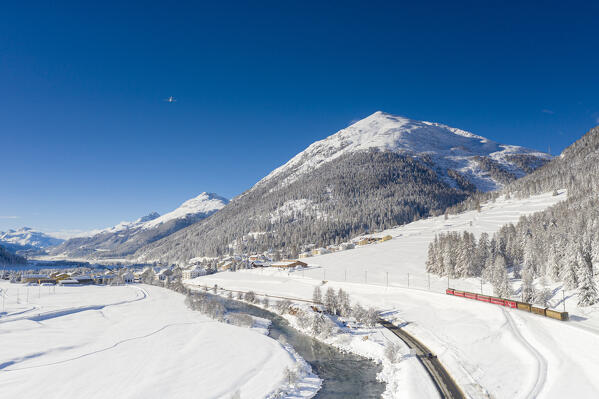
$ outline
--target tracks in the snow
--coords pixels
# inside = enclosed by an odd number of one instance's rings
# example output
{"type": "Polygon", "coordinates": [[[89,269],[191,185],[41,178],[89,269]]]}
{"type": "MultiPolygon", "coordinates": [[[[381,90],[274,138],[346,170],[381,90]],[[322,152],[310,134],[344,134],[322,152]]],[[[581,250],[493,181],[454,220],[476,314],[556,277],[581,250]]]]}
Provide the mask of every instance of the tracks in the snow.
{"type": "Polygon", "coordinates": [[[547,362],[540,352],[539,353],[530,342],[523,337],[518,327],[512,317],[506,309],[502,309],[509,326],[514,335],[535,359],[536,363],[536,375],[534,384],[526,396],[528,398],[538,398],[545,384],[547,376],[547,362]]]}
{"type": "Polygon", "coordinates": [[[136,298],[103,305],[95,305],[76,307],[50,311],[39,313],[34,315],[30,314],[15,318],[11,318],[0,320],[0,323],[5,323],[23,320],[29,320],[38,322],[46,320],[91,310],[101,310],[107,307],[131,303],[145,299],[149,296],[146,290],[142,288],[134,286],[130,286],[138,291],[142,296],[136,296],[136,298]]]}

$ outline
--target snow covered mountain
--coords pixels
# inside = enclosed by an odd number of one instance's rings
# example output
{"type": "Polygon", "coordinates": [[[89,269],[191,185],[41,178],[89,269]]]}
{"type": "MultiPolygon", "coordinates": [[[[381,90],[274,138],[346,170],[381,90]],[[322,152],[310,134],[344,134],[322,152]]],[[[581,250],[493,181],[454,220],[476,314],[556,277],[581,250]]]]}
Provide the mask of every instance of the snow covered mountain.
{"type": "Polygon", "coordinates": [[[209,220],[189,227],[140,249],[133,255],[140,260],[159,260],[167,262],[182,262],[198,256],[216,256],[233,252],[253,253],[280,248],[282,256],[295,256],[304,244],[326,245],[365,232],[394,226],[444,211],[448,207],[460,202],[475,192],[498,189],[550,161],[551,155],[516,146],[500,144],[468,132],[440,124],[416,121],[380,112],[376,113],[310,146],[261,180],[251,189],[232,200],[230,204],[209,220]]]}
{"type": "Polygon", "coordinates": [[[98,231],[93,232],[87,236],[76,237],[68,240],[56,247],[49,249],[49,253],[56,256],[94,258],[122,257],[132,253],[142,246],[157,240],[190,225],[206,218],[221,209],[227,204],[228,200],[215,194],[204,192],[198,196],[186,201],[174,210],[161,216],[157,213],[153,212],[132,222],[122,222],[115,226],[98,231]]]}
{"type": "MultiPolygon", "coordinates": [[[[501,144],[469,132],[437,123],[418,121],[377,111],[373,114],[330,136],[325,139],[314,143],[260,181],[256,187],[280,176],[285,176],[282,184],[288,184],[299,176],[347,154],[374,149],[419,157],[431,160],[442,174],[446,174],[448,170],[455,170],[465,177],[481,191],[488,191],[498,189],[508,182],[524,176],[530,170],[529,163],[534,169],[552,158],[548,154],[518,146],[501,144]]],[[[446,176],[450,185],[452,177],[446,176]]]]}
{"type": "Polygon", "coordinates": [[[12,229],[5,232],[0,232],[0,244],[13,251],[20,251],[42,249],[61,244],[64,240],[49,235],[32,229],[28,227],[24,227],[17,230],[12,229]]]}

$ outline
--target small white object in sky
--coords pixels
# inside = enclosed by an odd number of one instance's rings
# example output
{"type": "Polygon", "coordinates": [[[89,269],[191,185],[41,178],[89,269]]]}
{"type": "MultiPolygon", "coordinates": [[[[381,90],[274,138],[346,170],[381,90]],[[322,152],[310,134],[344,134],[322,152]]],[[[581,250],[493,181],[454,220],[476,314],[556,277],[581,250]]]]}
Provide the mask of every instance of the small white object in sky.
{"type": "Polygon", "coordinates": [[[176,98],[172,97],[174,96],[170,96],[166,99],[165,100],[165,101],[171,103],[176,102],[176,98]]]}

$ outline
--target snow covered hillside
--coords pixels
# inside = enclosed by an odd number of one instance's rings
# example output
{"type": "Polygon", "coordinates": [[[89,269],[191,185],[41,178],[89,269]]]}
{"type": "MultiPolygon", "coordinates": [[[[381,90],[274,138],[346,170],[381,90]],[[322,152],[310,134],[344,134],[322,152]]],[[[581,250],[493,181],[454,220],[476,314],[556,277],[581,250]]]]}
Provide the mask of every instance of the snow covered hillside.
{"type": "Polygon", "coordinates": [[[98,258],[121,257],[132,253],[142,246],[162,238],[194,223],[204,219],[221,209],[227,204],[229,200],[212,193],[203,193],[198,196],[186,201],[176,209],[161,216],[155,212],[131,222],[123,222],[113,227],[93,232],[88,236],[79,236],[66,241],[60,245],[49,250],[50,254],[55,256],[87,258],[92,259],[98,258]]]}
{"type": "Polygon", "coordinates": [[[307,243],[323,246],[346,240],[361,233],[404,224],[428,216],[441,213],[447,208],[461,202],[478,190],[486,191],[500,187],[538,168],[550,159],[550,155],[520,147],[500,144],[464,131],[435,123],[417,121],[378,112],[312,145],[256,184],[253,188],[232,200],[230,204],[207,222],[194,225],[146,246],[136,252],[134,258],[141,261],[158,261],[181,264],[191,259],[204,256],[215,257],[233,250],[237,253],[257,253],[275,249],[281,257],[295,257],[307,243]]]}
{"type": "Polygon", "coordinates": [[[0,288],[5,296],[6,313],[0,319],[0,329],[3,344],[0,353],[0,388],[3,397],[26,398],[84,398],[95,399],[118,398],[232,398],[238,392],[240,398],[264,398],[285,384],[285,367],[294,367],[297,359],[280,344],[257,330],[220,323],[185,307],[183,295],[161,288],[150,286],[113,286],[55,287],[27,287],[0,281],[0,288]],[[44,381],[33,387],[30,381],[44,381]],[[21,304],[16,303],[18,288],[21,304]]]}
{"type": "Polygon", "coordinates": [[[279,176],[285,176],[283,184],[287,184],[300,176],[340,157],[351,153],[373,149],[417,156],[428,156],[444,176],[450,168],[463,175],[481,191],[490,191],[501,187],[505,183],[492,174],[477,157],[488,157],[490,164],[494,165],[517,178],[524,176],[527,172],[515,160],[514,156],[528,156],[529,161],[540,165],[552,157],[548,154],[518,146],[501,144],[469,132],[437,123],[418,121],[378,111],[373,114],[330,136],[323,140],[314,143],[294,157],[284,165],[276,169],[257,184],[259,186],[279,176]]]}
{"type": "Polygon", "coordinates": [[[14,251],[19,251],[33,249],[42,249],[61,244],[64,240],[60,239],[39,231],[36,231],[28,227],[23,227],[23,228],[16,230],[11,229],[6,232],[0,232],[0,244],[14,251]]]}
{"type": "MultiPolygon", "coordinates": [[[[572,322],[559,322],[536,315],[470,300],[447,296],[442,292],[448,283],[447,279],[430,276],[430,285],[424,270],[428,244],[438,232],[467,230],[479,235],[483,232],[493,233],[506,223],[518,221],[519,216],[542,210],[566,198],[563,191],[558,197],[549,193],[520,200],[500,198],[495,202],[483,204],[480,213],[475,211],[444,217],[429,218],[398,228],[382,232],[381,236],[389,234],[394,238],[388,241],[306,259],[310,266],[309,270],[281,271],[269,269],[219,273],[191,280],[196,284],[218,285],[228,289],[252,290],[256,292],[310,299],[314,288],[325,280],[324,289],[329,287],[346,289],[354,301],[380,308],[388,318],[395,320],[435,352],[469,397],[524,398],[596,397],[599,393],[599,383],[595,377],[599,360],[599,352],[589,349],[599,347],[599,311],[593,308],[581,313],[572,305],[568,310],[573,311],[572,322]]],[[[479,278],[448,282],[455,287],[480,292],[481,286],[479,278]]],[[[485,294],[491,294],[491,287],[485,284],[482,288],[485,294]]]]}

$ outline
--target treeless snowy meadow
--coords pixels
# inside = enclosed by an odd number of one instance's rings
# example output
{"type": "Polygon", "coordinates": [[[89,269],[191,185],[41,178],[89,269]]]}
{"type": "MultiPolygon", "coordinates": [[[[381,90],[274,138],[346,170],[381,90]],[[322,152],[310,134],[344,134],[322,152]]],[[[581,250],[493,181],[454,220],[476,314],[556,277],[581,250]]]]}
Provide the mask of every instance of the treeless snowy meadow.
{"type": "MultiPolygon", "coordinates": [[[[216,321],[186,307],[183,295],[161,288],[144,285],[134,286],[28,287],[1,281],[5,310],[0,322],[0,390],[2,397],[25,398],[230,398],[239,392],[240,398],[262,398],[275,393],[285,382],[285,369],[294,367],[299,359],[278,342],[264,335],[265,328],[254,329],[238,327],[216,321]],[[16,303],[18,287],[20,303],[16,303]]],[[[304,397],[314,396],[314,387],[306,390],[304,397]]],[[[317,388],[320,382],[312,381],[317,388]]]]}

